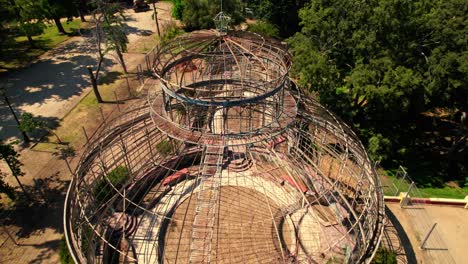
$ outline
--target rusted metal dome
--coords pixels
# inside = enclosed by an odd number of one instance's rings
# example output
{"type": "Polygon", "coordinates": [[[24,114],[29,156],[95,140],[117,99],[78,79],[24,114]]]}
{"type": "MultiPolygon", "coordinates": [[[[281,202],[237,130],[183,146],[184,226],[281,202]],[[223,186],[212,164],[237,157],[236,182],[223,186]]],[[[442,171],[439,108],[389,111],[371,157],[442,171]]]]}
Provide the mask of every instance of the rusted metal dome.
{"type": "Polygon", "coordinates": [[[206,31],[192,33],[176,39],[159,48],[154,64],[154,76],[161,81],[140,103],[105,126],[88,145],[73,179],[66,201],[65,222],[66,237],[75,260],[80,263],[362,263],[369,261],[376,249],[383,229],[384,207],[380,183],[361,143],[352,130],[319,103],[301,93],[288,76],[292,61],[285,47],[279,42],[246,32],[229,32],[223,35],[206,31]]]}

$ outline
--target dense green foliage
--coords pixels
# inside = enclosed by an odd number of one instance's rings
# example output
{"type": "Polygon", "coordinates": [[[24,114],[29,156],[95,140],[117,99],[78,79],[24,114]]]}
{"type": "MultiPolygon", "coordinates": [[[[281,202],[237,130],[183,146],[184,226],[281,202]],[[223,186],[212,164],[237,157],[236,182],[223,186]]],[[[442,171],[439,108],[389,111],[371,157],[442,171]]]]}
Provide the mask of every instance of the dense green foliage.
{"type": "Polygon", "coordinates": [[[67,245],[64,236],[62,236],[62,237],[59,244],[59,251],[60,263],[63,264],[74,264],[74,262],[71,256],[67,245]]]}
{"type": "MultiPolygon", "coordinates": [[[[174,17],[179,17],[180,12],[179,9],[182,9],[181,15],[182,13],[181,19],[184,24],[186,29],[190,31],[193,30],[214,28],[214,23],[213,19],[221,10],[220,2],[216,1],[202,0],[183,0],[180,4],[180,8],[176,0],[175,3],[176,7],[173,11],[174,17]]],[[[241,0],[224,0],[222,9],[224,13],[231,17],[231,25],[236,25],[243,21],[241,0]]]]}
{"type": "Polygon", "coordinates": [[[374,258],[371,263],[372,264],[397,264],[397,260],[396,255],[395,253],[387,249],[381,248],[379,248],[374,258]]]}
{"type": "Polygon", "coordinates": [[[174,21],[172,22],[166,23],[163,27],[163,34],[161,37],[162,44],[163,43],[165,43],[170,40],[184,33],[184,31],[180,28],[177,25],[174,21]]]}
{"type": "Polygon", "coordinates": [[[173,3],[172,16],[176,18],[177,19],[181,20],[182,19],[182,15],[183,7],[182,0],[173,0],[173,3]]]}
{"type": "Polygon", "coordinates": [[[79,34],[79,31],[82,25],[79,19],[75,19],[74,21],[65,23],[63,25],[68,34],[66,35],[58,33],[56,26],[52,25],[47,26],[41,34],[32,36],[34,47],[32,48],[28,42],[27,37],[22,35],[24,34],[15,29],[8,31],[9,30],[0,31],[2,41],[0,41],[0,72],[4,70],[22,68],[42,54],[53,48],[60,43],[74,36],[79,34]]]}
{"type": "MultiPolygon", "coordinates": [[[[358,130],[372,157],[377,160],[388,161],[403,161],[404,165],[437,166],[439,175],[444,181],[456,178],[463,186],[466,175],[466,161],[459,157],[467,150],[461,146],[455,153],[459,152],[455,171],[448,168],[448,155],[463,128],[452,113],[468,110],[468,53],[467,49],[468,35],[467,23],[468,7],[465,0],[430,1],[426,0],[411,1],[401,0],[391,1],[313,0],[299,11],[302,29],[289,40],[294,60],[294,75],[300,85],[317,94],[321,102],[331,108],[358,130]],[[438,109],[447,109],[449,113],[445,119],[428,118],[427,113],[438,109]]],[[[415,171],[424,171],[421,167],[410,171],[410,175],[415,171]]]]}
{"type": "Polygon", "coordinates": [[[95,199],[97,200],[99,205],[109,199],[116,194],[116,189],[118,190],[122,188],[126,181],[128,180],[130,172],[126,167],[122,166],[118,166],[112,170],[105,176],[98,181],[95,186],[93,191],[95,199]]]}
{"type": "Polygon", "coordinates": [[[44,127],[44,123],[33,115],[33,114],[26,112],[24,113],[22,113],[20,117],[21,123],[20,121],[19,129],[24,132],[31,133],[40,128],[44,127]]]}
{"type": "Polygon", "coordinates": [[[26,36],[31,46],[35,46],[32,36],[41,34],[46,27],[45,24],[46,20],[53,20],[59,33],[65,34],[66,32],[60,20],[63,17],[71,17],[78,14],[76,4],[73,0],[37,0],[33,1],[29,0],[0,0],[0,13],[1,17],[0,22],[3,24],[8,24],[10,29],[12,28],[16,28],[26,36]]]}
{"type": "Polygon", "coordinates": [[[251,8],[256,18],[262,20],[267,21],[277,27],[279,31],[279,35],[282,37],[287,37],[292,35],[299,30],[299,21],[298,10],[303,7],[306,1],[304,0],[254,0],[252,1],[244,1],[249,8],[251,8]]]}
{"type": "Polygon", "coordinates": [[[266,21],[264,21],[260,20],[253,24],[249,24],[248,29],[246,30],[256,33],[271,37],[278,38],[280,37],[279,29],[274,25],[266,21]]]}
{"type": "Polygon", "coordinates": [[[45,27],[45,20],[48,14],[48,5],[47,1],[41,0],[37,1],[21,0],[15,0],[7,2],[6,1],[1,3],[2,8],[7,16],[3,18],[5,21],[10,23],[15,26],[27,37],[30,44],[32,47],[34,45],[31,37],[42,33],[45,27]]]}

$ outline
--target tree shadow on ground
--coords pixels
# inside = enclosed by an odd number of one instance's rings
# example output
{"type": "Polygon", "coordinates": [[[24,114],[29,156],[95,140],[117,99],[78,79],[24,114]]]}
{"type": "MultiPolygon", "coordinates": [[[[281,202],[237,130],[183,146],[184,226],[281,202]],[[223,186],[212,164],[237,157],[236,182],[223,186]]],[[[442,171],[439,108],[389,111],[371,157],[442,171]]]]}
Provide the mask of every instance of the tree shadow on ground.
{"type": "Polygon", "coordinates": [[[139,29],[135,27],[127,25],[129,24],[124,24],[124,29],[127,34],[134,34],[140,36],[149,36],[153,34],[154,32],[150,30],[140,29],[139,29]]]}
{"type": "Polygon", "coordinates": [[[9,241],[2,246],[3,253],[2,256],[1,263],[25,263],[24,259],[19,258],[18,254],[25,254],[31,256],[31,252],[27,252],[27,251],[31,250],[30,246],[34,248],[34,253],[38,253],[34,257],[34,258],[29,260],[27,263],[36,263],[34,264],[44,263],[48,264],[51,263],[51,259],[58,255],[57,251],[59,247],[60,243],[60,239],[54,239],[41,243],[29,244],[25,244],[15,245],[9,241]],[[27,253],[24,253],[25,250],[27,253]]]}
{"type": "Polygon", "coordinates": [[[113,83],[117,80],[118,80],[121,75],[124,73],[116,71],[112,71],[110,72],[105,73],[105,75],[101,76],[98,81],[99,81],[99,85],[104,85],[113,83]]]}
{"type": "MultiPolygon", "coordinates": [[[[47,116],[59,118],[65,114],[67,109],[72,107],[66,105],[70,103],[66,101],[72,97],[80,96],[83,92],[90,84],[89,77],[86,68],[89,65],[95,65],[96,61],[94,57],[90,55],[77,55],[66,60],[60,61],[49,59],[39,62],[20,72],[13,74],[8,78],[6,78],[6,93],[14,109],[19,117],[23,111],[33,112],[34,115],[40,113],[44,116],[47,116]]],[[[19,131],[12,115],[6,104],[0,104],[0,117],[2,121],[0,125],[0,138],[5,140],[15,136],[20,137],[19,131]]],[[[105,69],[113,65],[113,60],[106,58],[104,61],[105,69]]],[[[76,47],[78,53],[82,47],[76,47]]]]}
{"type": "Polygon", "coordinates": [[[67,188],[69,181],[60,180],[57,172],[49,177],[42,179],[36,179],[33,186],[25,186],[27,193],[31,196],[31,200],[25,198],[21,193],[17,193],[18,199],[14,207],[6,209],[4,208],[0,209],[0,213],[3,217],[3,225],[11,225],[19,228],[15,235],[19,238],[27,238],[33,235],[37,235],[43,233],[48,228],[52,229],[58,232],[62,232],[63,206],[67,188]]]}

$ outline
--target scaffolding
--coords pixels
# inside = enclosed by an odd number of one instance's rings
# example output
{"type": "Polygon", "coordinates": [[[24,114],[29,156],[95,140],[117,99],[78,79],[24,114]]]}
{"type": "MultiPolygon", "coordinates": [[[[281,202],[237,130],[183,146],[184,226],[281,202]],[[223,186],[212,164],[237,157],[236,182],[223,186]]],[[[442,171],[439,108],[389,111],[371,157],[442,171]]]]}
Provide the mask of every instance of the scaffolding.
{"type": "Polygon", "coordinates": [[[292,59],[282,43],[250,33],[236,31],[218,35],[216,31],[198,31],[178,38],[152,51],[151,73],[160,82],[147,95],[117,118],[106,122],[99,132],[90,137],[67,194],[64,218],[66,238],[75,261],[81,263],[364,263],[371,259],[378,246],[384,225],[384,202],[379,179],[360,141],[350,128],[313,99],[304,95],[288,77],[292,59]]]}

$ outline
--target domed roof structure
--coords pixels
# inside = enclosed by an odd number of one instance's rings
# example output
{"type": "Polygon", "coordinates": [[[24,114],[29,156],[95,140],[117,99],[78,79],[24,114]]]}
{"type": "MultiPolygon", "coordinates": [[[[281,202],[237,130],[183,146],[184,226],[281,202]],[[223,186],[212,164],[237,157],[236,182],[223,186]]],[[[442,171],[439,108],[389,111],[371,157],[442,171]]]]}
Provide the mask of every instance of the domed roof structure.
{"type": "Polygon", "coordinates": [[[160,85],[149,91],[147,99],[107,124],[89,143],[73,179],[66,199],[65,220],[66,238],[73,256],[78,263],[358,263],[368,262],[376,250],[383,229],[384,207],[380,183],[361,143],[349,127],[313,99],[304,95],[288,77],[291,59],[284,46],[279,42],[244,32],[230,32],[222,35],[209,31],[192,33],[176,39],[159,49],[154,65],[154,76],[160,80],[160,85]]]}

